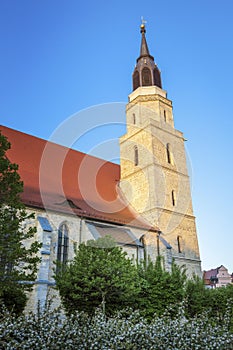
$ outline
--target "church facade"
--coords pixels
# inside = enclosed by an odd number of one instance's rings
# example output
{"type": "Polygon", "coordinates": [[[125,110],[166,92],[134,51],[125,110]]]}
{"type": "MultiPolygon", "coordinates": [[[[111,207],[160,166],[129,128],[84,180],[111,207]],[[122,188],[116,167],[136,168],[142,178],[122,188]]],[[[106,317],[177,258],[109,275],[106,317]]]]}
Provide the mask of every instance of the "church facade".
{"type": "Polygon", "coordinates": [[[173,258],[178,265],[185,265],[189,277],[193,274],[201,275],[201,265],[195,221],[193,213],[189,179],[187,168],[183,134],[175,129],[172,110],[172,103],[167,97],[166,91],[162,89],[160,72],[149,52],[145,34],[145,26],[141,24],[141,49],[133,75],[133,91],[130,95],[126,110],[127,132],[120,139],[120,165],[115,164],[3,126],[0,127],[2,134],[6,136],[12,145],[7,155],[11,162],[19,164],[19,172],[24,184],[22,199],[29,211],[35,212],[35,219],[24,224],[37,226],[36,240],[42,242],[41,261],[38,271],[38,276],[29,300],[28,308],[36,310],[38,299],[43,305],[48,298],[57,301],[57,295],[54,286],[55,261],[65,262],[73,259],[76,250],[81,242],[109,235],[135,260],[150,259],[154,261],[158,255],[163,255],[165,268],[169,271],[173,258]]]}

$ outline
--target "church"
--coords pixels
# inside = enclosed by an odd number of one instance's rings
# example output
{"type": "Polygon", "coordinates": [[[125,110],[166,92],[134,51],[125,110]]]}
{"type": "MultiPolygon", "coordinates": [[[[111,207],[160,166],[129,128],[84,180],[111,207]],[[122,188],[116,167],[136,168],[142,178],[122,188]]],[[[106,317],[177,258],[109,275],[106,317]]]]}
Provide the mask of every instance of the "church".
{"type": "Polygon", "coordinates": [[[35,219],[24,224],[37,227],[36,239],[42,243],[40,264],[38,268],[38,276],[29,300],[28,308],[36,309],[38,300],[43,304],[49,299],[55,297],[54,285],[55,261],[65,262],[73,259],[76,250],[81,243],[109,235],[136,261],[146,260],[150,259],[154,262],[158,255],[163,255],[164,267],[169,271],[173,260],[180,266],[184,265],[189,276],[195,274],[201,277],[201,265],[195,221],[192,206],[192,199],[184,145],[185,139],[182,132],[175,129],[172,108],[172,101],[167,98],[167,93],[162,87],[161,74],[147,45],[145,23],[140,26],[141,36],[141,46],[132,77],[133,82],[126,109],[126,118],[127,132],[119,138],[120,152],[120,165],[14,130],[4,126],[0,126],[1,133],[6,136],[11,144],[11,148],[7,154],[10,161],[19,165],[19,173],[24,184],[22,199],[29,212],[35,213],[35,219]]]}

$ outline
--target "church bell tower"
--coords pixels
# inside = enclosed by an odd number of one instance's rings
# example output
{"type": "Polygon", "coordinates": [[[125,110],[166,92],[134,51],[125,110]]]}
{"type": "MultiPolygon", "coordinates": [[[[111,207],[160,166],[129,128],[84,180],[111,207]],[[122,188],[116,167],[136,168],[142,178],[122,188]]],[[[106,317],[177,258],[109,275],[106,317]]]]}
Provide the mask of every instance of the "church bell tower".
{"type": "Polygon", "coordinates": [[[146,39],[146,29],[144,24],[141,24],[141,42],[140,55],[137,60],[133,75],[133,90],[129,97],[129,101],[126,108],[127,133],[120,138],[121,178],[121,188],[127,200],[150,224],[159,228],[163,237],[172,246],[172,256],[177,264],[186,266],[188,275],[196,274],[201,276],[201,266],[195,220],[193,212],[189,178],[187,167],[183,133],[175,129],[174,124],[172,106],[172,101],[168,99],[166,91],[162,89],[161,75],[158,67],[149,51],[146,39]]]}

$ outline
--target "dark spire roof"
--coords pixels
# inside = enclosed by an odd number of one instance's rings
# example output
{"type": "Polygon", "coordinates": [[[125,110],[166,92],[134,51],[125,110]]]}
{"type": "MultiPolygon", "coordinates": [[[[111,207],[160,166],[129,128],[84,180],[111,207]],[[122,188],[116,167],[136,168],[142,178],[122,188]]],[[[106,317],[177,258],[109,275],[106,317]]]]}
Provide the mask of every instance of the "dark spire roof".
{"type": "Polygon", "coordinates": [[[141,24],[140,28],[142,29],[140,31],[142,35],[141,41],[140,56],[138,59],[139,61],[139,58],[148,56],[152,58],[153,59],[154,59],[153,56],[150,55],[146,39],[145,34],[146,33],[145,24],[141,24]]]}
{"type": "Polygon", "coordinates": [[[143,86],[157,86],[161,88],[162,88],[160,73],[160,72],[157,66],[154,61],[154,57],[150,55],[146,39],[145,32],[146,34],[145,24],[143,23],[140,27],[140,31],[142,35],[141,40],[140,56],[138,57],[136,66],[134,70],[133,77],[133,90],[136,90],[138,87],[143,86]]]}

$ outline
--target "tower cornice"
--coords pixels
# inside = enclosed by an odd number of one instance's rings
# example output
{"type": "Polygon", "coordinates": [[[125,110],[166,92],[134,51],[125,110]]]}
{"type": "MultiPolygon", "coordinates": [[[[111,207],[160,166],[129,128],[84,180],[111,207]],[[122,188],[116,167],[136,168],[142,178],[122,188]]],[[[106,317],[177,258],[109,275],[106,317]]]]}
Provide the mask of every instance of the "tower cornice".
{"type": "Polygon", "coordinates": [[[129,97],[129,102],[126,107],[127,112],[131,107],[132,109],[132,106],[137,104],[141,102],[159,101],[160,101],[169,106],[170,107],[172,107],[172,101],[158,94],[150,95],[151,94],[147,95],[137,95],[135,98],[131,99],[130,98],[131,94],[129,97]]]}

